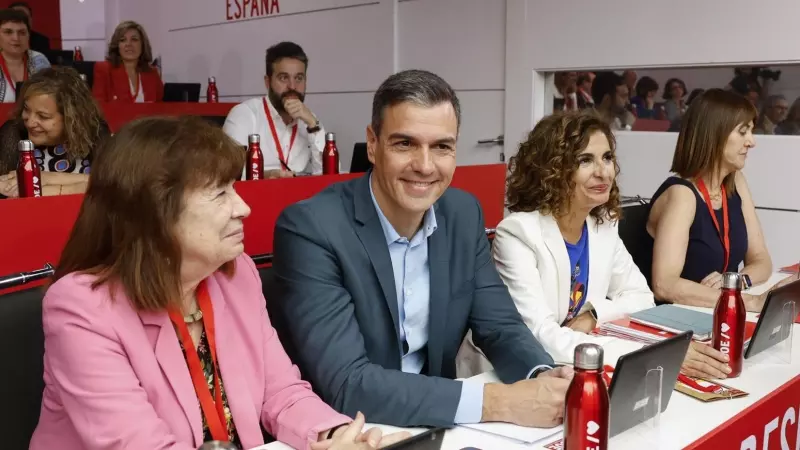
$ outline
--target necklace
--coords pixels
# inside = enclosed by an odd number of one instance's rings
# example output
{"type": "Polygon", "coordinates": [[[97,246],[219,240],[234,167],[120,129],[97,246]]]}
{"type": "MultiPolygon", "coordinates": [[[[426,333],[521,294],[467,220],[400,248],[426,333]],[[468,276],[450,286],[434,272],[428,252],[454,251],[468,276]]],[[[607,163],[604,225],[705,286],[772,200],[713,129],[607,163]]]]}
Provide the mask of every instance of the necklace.
{"type": "Polygon", "coordinates": [[[189,324],[200,321],[202,319],[203,315],[202,310],[198,309],[198,310],[190,314],[182,316],[185,323],[189,324]]]}

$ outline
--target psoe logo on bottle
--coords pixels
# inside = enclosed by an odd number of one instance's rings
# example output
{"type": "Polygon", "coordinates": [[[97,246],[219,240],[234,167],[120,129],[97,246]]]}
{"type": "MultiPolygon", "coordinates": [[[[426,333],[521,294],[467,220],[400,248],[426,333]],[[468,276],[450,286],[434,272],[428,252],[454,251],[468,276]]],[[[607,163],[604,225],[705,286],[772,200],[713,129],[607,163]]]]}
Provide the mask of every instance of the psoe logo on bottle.
{"type": "Polygon", "coordinates": [[[587,450],[600,450],[600,440],[597,436],[599,430],[600,432],[600,428],[599,424],[592,420],[589,420],[586,425],[586,441],[594,443],[599,445],[592,447],[587,447],[587,450]]]}

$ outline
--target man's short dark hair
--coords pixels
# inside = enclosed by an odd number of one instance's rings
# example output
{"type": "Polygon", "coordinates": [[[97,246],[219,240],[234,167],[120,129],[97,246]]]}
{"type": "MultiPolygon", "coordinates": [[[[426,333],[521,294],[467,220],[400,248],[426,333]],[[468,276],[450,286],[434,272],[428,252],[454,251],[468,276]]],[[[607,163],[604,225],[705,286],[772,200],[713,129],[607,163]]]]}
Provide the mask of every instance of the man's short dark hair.
{"type": "Polygon", "coordinates": [[[616,88],[625,84],[623,77],[613,72],[607,71],[602,72],[597,72],[592,87],[592,97],[596,105],[600,105],[608,94],[612,96],[616,94],[616,88]]]}
{"type": "Polygon", "coordinates": [[[0,12],[0,26],[6,23],[19,23],[24,24],[30,32],[30,23],[27,15],[19,10],[11,9],[2,9],[0,12]]]}
{"type": "Polygon", "coordinates": [[[457,121],[457,125],[460,129],[461,112],[459,100],[455,92],[447,82],[437,75],[423,70],[405,70],[392,75],[381,84],[374,96],[372,107],[371,127],[376,136],[380,135],[383,119],[383,114],[386,108],[406,102],[425,107],[432,107],[444,103],[450,103],[454,110],[457,121]]]}
{"type": "Polygon", "coordinates": [[[266,52],[266,74],[271,77],[273,73],[273,64],[281,59],[288,58],[296,59],[304,63],[306,71],[308,67],[308,57],[300,46],[292,42],[284,41],[269,47],[266,52]]]}
{"type": "Polygon", "coordinates": [[[19,2],[14,2],[10,4],[8,8],[11,9],[17,8],[19,7],[23,7],[29,11],[31,17],[33,17],[33,10],[29,3],[22,1],[17,1],[19,2]]]}

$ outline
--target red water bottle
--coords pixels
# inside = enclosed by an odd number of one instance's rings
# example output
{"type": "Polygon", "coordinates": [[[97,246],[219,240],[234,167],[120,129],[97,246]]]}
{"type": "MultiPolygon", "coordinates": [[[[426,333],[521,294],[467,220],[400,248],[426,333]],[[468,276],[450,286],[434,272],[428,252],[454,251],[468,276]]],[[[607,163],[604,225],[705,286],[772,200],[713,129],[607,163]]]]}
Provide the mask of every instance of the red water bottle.
{"type": "Polygon", "coordinates": [[[339,174],[339,153],[335,141],[335,134],[331,132],[327,132],[325,137],[326,139],[325,146],[323,150],[322,160],[323,164],[323,174],[327,175],[332,174],[339,174]]]}
{"type": "Polygon", "coordinates": [[[248,143],[246,168],[245,177],[246,180],[259,180],[263,179],[264,168],[263,165],[263,154],[260,145],[260,134],[250,134],[248,137],[248,143]]]}
{"type": "Polygon", "coordinates": [[[218,89],[217,89],[215,77],[211,77],[208,79],[207,96],[207,103],[219,103],[218,94],[218,89]]]}
{"type": "Polygon", "coordinates": [[[29,140],[21,140],[18,144],[19,158],[16,172],[17,176],[18,192],[20,198],[29,197],[42,197],[41,176],[40,169],[34,155],[34,144],[29,140]]]}
{"type": "Polygon", "coordinates": [[[609,435],[609,396],[607,387],[603,377],[603,348],[595,344],[586,343],[577,345],[574,354],[574,376],[567,391],[565,403],[564,428],[564,450],[607,450],[609,435]]]}
{"type": "Polygon", "coordinates": [[[727,378],[733,378],[739,376],[742,370],[745,333],[746,310],[741,293],[741,279],[739,274],[734,272],[727,272],[722,275],[722,287],[720,296],[714,311],[713,322],[713,348],[729,356],[728,364],[731,370],[727,378]]]}
{"type": "Polygon", "coordinates": [[[76,46],[74,50],[74,54],[73,59],[75,61],[84,61],[81,48],[80,46],[76,46]]]}

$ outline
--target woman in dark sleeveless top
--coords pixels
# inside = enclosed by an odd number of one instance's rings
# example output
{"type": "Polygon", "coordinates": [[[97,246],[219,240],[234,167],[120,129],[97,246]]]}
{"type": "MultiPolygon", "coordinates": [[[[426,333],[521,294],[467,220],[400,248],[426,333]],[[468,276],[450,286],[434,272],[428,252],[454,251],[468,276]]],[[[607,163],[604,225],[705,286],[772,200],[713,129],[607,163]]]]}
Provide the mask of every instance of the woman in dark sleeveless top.
{"type": "MultiPolygon", "coordinates": [[[[745,98],[728,91],[712,89],[698,97],[684,116],[671,170],[676,175],[667,179],[658,189],[651,200],[647,228],[649,259],[651,270],[645,272],[657,298],[665,301],[696,306],[713,307],[718,299],[722,273],[728,271],[744,273],[749,281],[743,288],[766,281],[772,273],[772,266],[748,186],[742,173],[747,153],[755,144],[752,132],[756,110],[745,98]],[[725,235],[730,245],[723,245],[725,235]]],[[[745,291],[743,295],[748,310],[760,311],[766,296],[749,296],[745,291]]]]}

